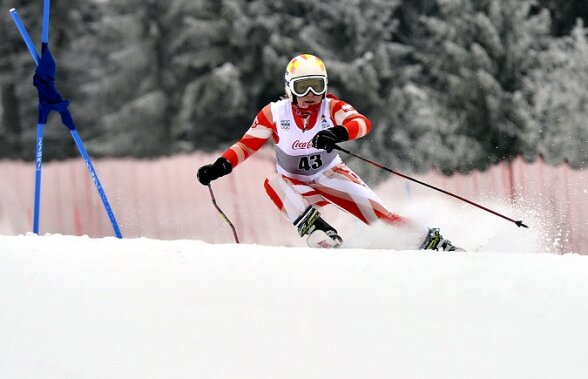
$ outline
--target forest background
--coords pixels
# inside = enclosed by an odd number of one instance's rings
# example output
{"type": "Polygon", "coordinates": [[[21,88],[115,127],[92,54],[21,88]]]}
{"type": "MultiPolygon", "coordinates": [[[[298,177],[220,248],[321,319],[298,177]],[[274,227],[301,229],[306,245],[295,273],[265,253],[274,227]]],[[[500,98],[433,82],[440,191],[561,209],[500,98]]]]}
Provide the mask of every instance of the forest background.
{"type": "MultiPolygon", "coordinates": [[[[218,151],[242,137],[260,108],[283,95],[283,76],[287,62],[298,53],[318,54],[327,64],[330,90],[373,120],[373,132],[366,138],[353,142],[353,149],[393,167],[419,172],[435,168],[447,174],[485,169],[498,162],[522,156],[530,162],[540,157],[553,166],[567,161],[572,168],[584,168],[588,163],[588,46],[587,38],[588,2],[583,0],[356,0],[321,1],[309,0],[61,0],[52,2],[50,46],[58,64],[57,85],[63,96],[71,101],[70,109],[91,156],[152,158],[196,151],[218,151]]],[[[34,160],[38,100],[32,82],[34,65],[8,11],[15,6],[40,51],[42,0],[0,0],[0,159],[34,160]]],[[[52,117],[45,132],[44,160],[65,159],[79,155],[57,116],[52,117]]]]}

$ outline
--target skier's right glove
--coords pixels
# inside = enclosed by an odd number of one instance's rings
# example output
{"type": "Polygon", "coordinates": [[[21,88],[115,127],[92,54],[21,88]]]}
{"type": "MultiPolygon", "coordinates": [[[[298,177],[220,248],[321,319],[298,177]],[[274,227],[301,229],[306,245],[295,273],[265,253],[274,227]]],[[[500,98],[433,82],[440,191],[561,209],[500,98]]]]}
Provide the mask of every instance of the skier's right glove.
{"type": "Polygon", "coordinates": [[[232,166],[230,162],[224,157],[219,157],[213,164],[205,165],[200,168],[197,173],[197,177],[199,181],[202,185],[208,185],[212,181],[228,174],[232,172],[232,166]]]}

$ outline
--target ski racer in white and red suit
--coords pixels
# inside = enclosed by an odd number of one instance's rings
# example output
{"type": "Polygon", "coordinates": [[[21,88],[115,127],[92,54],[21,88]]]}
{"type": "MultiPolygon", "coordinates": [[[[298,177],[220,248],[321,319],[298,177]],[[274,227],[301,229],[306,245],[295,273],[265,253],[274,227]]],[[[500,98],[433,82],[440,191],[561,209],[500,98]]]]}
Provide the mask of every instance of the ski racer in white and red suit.
{"type": "Polygon", "coordinates": [[[318,208],[332,204],[348,212],[368,225],[380,220],[394,226],[417,230],[415,246],[406,247],[439,250],[457,250],[448,240],[443,239],[436,228],[432,229],[415,225],[405,218],[390,211],[373,191],[343,162],[333,146],[337,143],[363,137],[371,131],[371,122],[351,105],[327,92],[328,78],[326,68],[322,60],[313,55],[303,54],[292,59],[287,66],[285,76],[286,98],[269,104],[259,111],[252,124],[243,137],[222,154],[213,164],[203,166],[198,171],[198,179],[204,185],[208,185],[211,181],[227,174],[257,151],[271,138],[275,146],[277,172],[266,179],[264,185],[267,194],[274,203],[296,227],[300,236],[308,235],[307,242],[310,247],[337,247],[343,242],[336,230],[321,218],[318,208]]]}

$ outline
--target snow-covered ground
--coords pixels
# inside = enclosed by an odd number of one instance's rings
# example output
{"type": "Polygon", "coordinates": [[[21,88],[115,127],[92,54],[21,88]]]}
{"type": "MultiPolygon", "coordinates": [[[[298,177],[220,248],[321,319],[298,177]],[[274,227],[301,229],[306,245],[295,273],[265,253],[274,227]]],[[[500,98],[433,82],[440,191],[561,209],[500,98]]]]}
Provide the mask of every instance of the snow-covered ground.
{"type": "Polygon", "coordinates": [[[331,251],[241,244],[211,244],[194,240],[166,241],[142,238],[128,239],[75,237],[54,234],[39,236],[32,235],[0,236],[0,377],[9,379],[80,378],[382,378],[517,378],[585,378],[588,371],[588,256],[573,254],[558,255],[524,247],[533,240],[513,226],[511,234],[503,235],[514,248],[505,251],[504,244],[467,253],[441,253],[350,248],[331,251]]]}

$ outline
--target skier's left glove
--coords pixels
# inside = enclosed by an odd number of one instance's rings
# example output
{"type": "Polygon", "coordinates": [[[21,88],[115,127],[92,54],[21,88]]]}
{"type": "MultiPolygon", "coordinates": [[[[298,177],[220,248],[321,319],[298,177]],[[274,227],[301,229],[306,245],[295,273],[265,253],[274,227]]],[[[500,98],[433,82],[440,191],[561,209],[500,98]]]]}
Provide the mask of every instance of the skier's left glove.
{"type": "Polygon", "coordinates": [[[232,172],[232,166],[230,162],[224,157],[220,157],[212,164],[207,165],[203,166],[199,169],[197,173],[197,177],[200,183],[204,185],[208,185],[212,181],[228,174],[232,172]]]}
{"type": "Polygon", "coordinates": [[[338,125],[331,128],[325,129],[320,131],[313,137],[312,142],[313,147],[320,149],[326,150],[328,152],[332,151],[336,143],[341,142],[347,141],[349,137],[347,130],[344,126],[338,125]]]}

